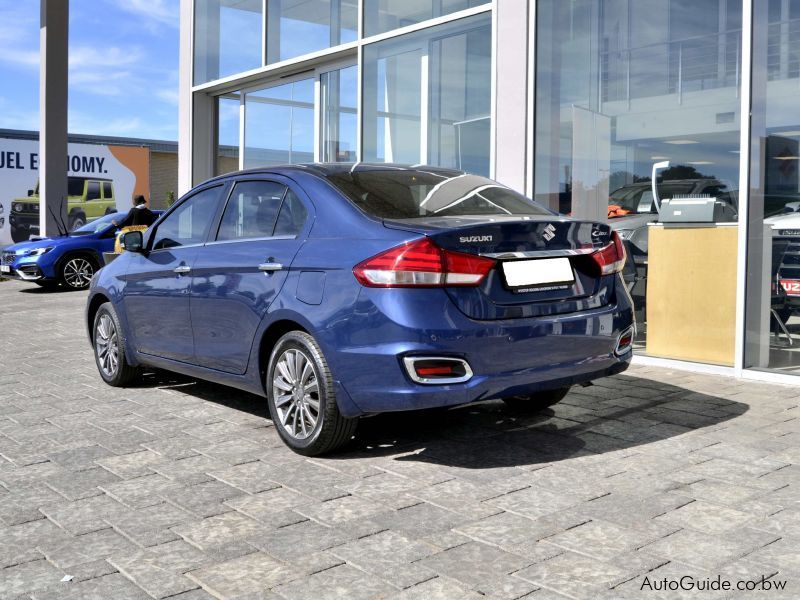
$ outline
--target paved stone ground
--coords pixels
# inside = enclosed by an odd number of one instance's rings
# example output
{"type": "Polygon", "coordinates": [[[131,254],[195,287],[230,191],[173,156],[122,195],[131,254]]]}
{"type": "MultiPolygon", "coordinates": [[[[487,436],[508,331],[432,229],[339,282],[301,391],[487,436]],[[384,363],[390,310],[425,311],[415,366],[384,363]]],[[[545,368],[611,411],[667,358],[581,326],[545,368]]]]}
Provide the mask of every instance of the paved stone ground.
{"type": "MultiPolygon", "coordinates": [[[[331,458],[303,459],[283,447],[266,415],[264,400],[226,388],[155,372],[139,387],[119,391],[102,384],[81,326],[84,293],[45,293],[14,282],[0,283],[0,598],[139,598],[412,599],[621,598],[659,595],[641,590],[643,583],[683,577],[787,581],[786,590],[763,597],[800,598],[800,389],[641,367],[570,394],[560,406],[537,416],[515,414],[496,401],[432,414],[417,413],[366,420],[349,451],[331,458]]],[[[729,595],[706,592],[699,597],[715,598],[729,595]]]]}

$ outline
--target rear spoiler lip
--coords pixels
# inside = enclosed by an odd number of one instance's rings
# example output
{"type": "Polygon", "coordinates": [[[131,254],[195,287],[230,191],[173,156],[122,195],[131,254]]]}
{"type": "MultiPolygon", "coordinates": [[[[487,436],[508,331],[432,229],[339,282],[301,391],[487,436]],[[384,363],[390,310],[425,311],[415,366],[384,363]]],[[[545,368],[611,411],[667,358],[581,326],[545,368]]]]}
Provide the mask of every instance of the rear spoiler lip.
{"type": "Polygon", "coordinates": [[[469,223],[444,225],[435,225],[425,222],[430,217],[424,217],[409,219],[398,219],[382,218],[383,225],[388,228],[408,231],[425,235],[431,235],[448,230],[455,231],[485,226],[494,226],[500,224],[518,224],[548,222],[563,223],[596,223],[608,226],[607,224],[586,219],[576,219],[560,215],[533,215],[527,218],[520,217],[516,218],[507,218],[492,221],[488,220],[482,222],[478,221],[469,223]]]}

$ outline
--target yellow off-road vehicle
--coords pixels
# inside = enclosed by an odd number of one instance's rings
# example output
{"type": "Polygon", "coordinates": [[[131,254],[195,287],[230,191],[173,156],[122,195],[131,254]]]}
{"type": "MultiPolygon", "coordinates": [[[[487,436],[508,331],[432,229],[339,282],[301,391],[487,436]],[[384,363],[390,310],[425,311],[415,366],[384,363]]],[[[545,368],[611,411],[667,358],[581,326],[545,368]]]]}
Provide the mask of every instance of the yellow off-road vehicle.
{"type": "MultiPolygon", "coordinates": [[[[116,211],[116,204],[113,181],[109,179],[81,176],[68,176],[67,209],[68,221],[64,224],[68,231],[72,231],[97,218],[116,211]]],[[[39,233],[39,216],[40,208],[38,182],[35,190],[29,190],[26,198],[16,199],[12,202],[9,217],[9,223],[12,239],[16,242],[28,240],[30,236],[39,233]]]]}

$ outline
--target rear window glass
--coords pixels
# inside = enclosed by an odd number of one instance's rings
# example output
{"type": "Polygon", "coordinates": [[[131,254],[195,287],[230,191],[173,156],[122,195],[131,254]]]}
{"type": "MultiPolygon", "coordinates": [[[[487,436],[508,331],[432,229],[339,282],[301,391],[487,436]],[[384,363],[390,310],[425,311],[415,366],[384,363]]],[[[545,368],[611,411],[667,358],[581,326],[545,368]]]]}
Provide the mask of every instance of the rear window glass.
{"type": "Polygon", "coordinates": [[[488,179],[470,174],[429,171],[379,171],[345,172],[328,175],[328,179],[362,210],[368,214],[379,218],[406,219],[441,216],[515,215],[549,215],[553,213],[544,207],[525,197],[488,179]]]}

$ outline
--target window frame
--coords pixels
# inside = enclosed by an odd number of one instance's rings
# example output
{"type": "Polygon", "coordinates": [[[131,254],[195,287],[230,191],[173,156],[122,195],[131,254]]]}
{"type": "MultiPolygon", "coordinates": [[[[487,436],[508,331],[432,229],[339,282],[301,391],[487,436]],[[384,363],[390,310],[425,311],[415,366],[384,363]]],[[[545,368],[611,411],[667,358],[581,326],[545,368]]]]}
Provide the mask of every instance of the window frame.
{"type": "Polygon", "coordinates": [[[295,240],[302,237],[306,237],[310,229],[310,225],[315,219],[314,207],[302,190],[293,180],[273,173],[266,173],[232,179],[228,183],[229,187],[225,192],[225,198],[221,208],[217,213],[215,227],[210,231],[204,246],[259,241],[282,240],[295,240]],[[254,182],[258,181],[276,183],[286,188],[276,213],[276,220],[273,226],[273,234],[275,230],[280,212],[286,199],[287,191],[291,190],[303,205],[307,213],[305,222],[296,235],[267,236],[224,240],[218,240],[217,238],[224,214],[237,183],[254,182]]]}
{"type": "Polygon", "coordinates": [[[214,180],[193,189],[180,199],[154,223],[148,232],[148,237],[145,245],[148,253],[154,253],[166,251],[173,251],[183,248],[189,248],[202,246],[208,241],[208,237],[214,226],[219,224],[219,219],[221,215],[220,208],[223,204],[223,198],[227,198],[230,191],[231,182],[214,180]],[[200,242],[167,248],[153,249],[153,245],[159,229],[167,219],[188,202],[201,193],[216,188],[220,188],[216,209],[211,219],[211,223],[206,232],[204,238],[200,242]]]}

